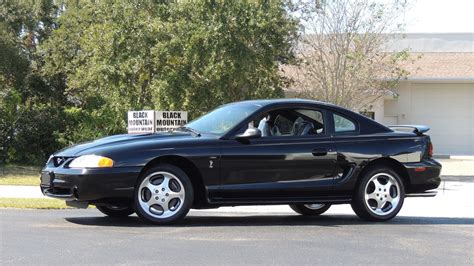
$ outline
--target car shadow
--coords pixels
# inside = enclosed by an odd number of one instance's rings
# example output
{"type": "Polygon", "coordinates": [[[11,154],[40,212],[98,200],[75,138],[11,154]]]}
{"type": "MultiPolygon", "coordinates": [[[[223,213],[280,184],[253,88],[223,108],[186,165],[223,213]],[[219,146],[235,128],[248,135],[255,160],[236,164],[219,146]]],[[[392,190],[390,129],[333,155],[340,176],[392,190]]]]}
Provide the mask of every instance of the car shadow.
{"type": "Polygon", "coordinates": [[[80,225],[91,226],[137,227],[153,227],[157,226],[164,227],[222,227],[245,226],[314,226],[335,227],[345,225],[384,225],[388,224],[407,225],[474,225],[474,218],[427,217],[399,216],[389,221],[380,223],[368,222],[360,219],[354,215],[324,215],[317,217],[306,217],[298,215],[251,215],[239,216],[231,215],[227,216],[217,215],[190,215],[178,223],[171,225],[154,225],[146,222],[135,216],[125,218],[95,217],[74,217],[64,218],[68,222],[80,225]]]}

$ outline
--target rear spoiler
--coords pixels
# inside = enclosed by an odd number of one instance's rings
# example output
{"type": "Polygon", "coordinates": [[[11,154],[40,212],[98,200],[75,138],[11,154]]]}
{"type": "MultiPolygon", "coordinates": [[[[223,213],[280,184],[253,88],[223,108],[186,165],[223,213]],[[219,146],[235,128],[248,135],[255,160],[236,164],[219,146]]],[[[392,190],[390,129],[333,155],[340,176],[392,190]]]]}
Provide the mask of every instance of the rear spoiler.
{"type": "Polygon", "coordinates": [[[418,135],[423,135],[423,133],[425,133],[431,129],[427,126],[421,125],[390,125],[389,128],[395,130],[395,132],[397,128],[402,129],[412,129],[412,132],[418,135]]]}

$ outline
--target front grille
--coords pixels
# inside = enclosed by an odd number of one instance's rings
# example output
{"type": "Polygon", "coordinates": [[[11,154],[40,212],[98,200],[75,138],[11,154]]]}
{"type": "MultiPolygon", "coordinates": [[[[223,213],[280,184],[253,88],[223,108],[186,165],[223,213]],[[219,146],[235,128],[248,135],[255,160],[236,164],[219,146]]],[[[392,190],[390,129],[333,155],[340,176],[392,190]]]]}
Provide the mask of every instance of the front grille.
{"type": "Polygon", "coordinates": [[[68,188],[60,188],[54,187],[50,189],[50,193],[57,195],[61,195],[66,196],[72,195],[72,190],[68,188]]]}

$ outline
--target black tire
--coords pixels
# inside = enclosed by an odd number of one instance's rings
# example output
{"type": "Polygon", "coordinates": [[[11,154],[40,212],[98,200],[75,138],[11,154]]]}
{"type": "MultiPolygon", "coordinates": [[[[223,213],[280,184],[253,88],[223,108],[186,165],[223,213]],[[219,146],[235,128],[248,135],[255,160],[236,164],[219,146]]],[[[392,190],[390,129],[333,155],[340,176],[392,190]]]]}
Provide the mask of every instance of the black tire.
{"type": "Polygon", "coordinates": [[[309,216],[318,216],[322,214],[328,210],[331,206],[332,205],[328,203],[324,203],[323,206],[316,208],[311,208],[309,205],[311,204],[291,204],[289,205],[291,209],[292,209],[296,212],[302,215],[309,216]]]}
{"type": "Polygon", "coordinates": [[[104,214],[110,217],[118,218],[122,218],[127,217],[135,212],[132,206],[120,207],[110,206],[106,206],[100,205],[102,206],[96,206],[97,209],[104,214]]]}
{"type": "MultiPolygon", "coordinates": [[[[138,180],[134,194],[134,207],[138,216],[147,221],[156,224],[167,224],[174,223],[184,218],[187,214],[192,206],[193,200],[194,199],[192,183],[186,173],[176,166],[167,164],[161,164],[147,170],[138,180]],[[169,176],[174,181],[171,181],[167,188],[170,194],[172,193],[170,183],[175,182],[174,187],[180,190],[174,193],[184,193],[184,199],[168,197],[168,194],[162,194],[167,191],[156,190],[156,193],[152,192],[147,188],[139,188],[145,183],[152,183],[154,178],[160,179],[159,176],[169,176]],[[169,207],[173,200],[180,201],[176,206],[176,210],[174,211],[169,207]],[[145,201],[155,200],[159,202],[149,207],[145,201]],[[153,206],[161,207],[162,214],[154,213],[156,210],[153,206]],[[150,196],[147,200],[144,194],[149,194],[150,196]],[[164,206],[166,205],[169,211],[165,211],[164,206]],[[165,203],[161,203],[162,199],[165,203]]],[[[158,186],[167,186],[162,184],[158,184],[158,186]]]]}
{"type": "Polygon", "coordinates": [[[399,175],[392,169],[387,166],[376,166],[378,167],[373,167],[364,173],[357,185],[351,204],[352,208],[357,215],[364,220],[380,222],[389,220],[395,217],[403,206],[405,194],[405,190],[403,181],[399,175]],[[386,183],[381,189],[377,190],[374,181],[373,183],[374,178],[378,180],[379,184],[384,180],[390,180],[390,184],[386,183]],[[398,197],[397,203],[393,201],[396,206],[392,206],[392,202],[386,201],[385,203],[381,203],[382,207],[378,207],[379,202],[385,202],[381,199],[386,199],[388,195],[390,200],[393,197],[398,197]],[[369,198],[369,194],[376,197],[376,199],[368,199],[366,202],[366,193],[369,198]],[[381,194],[375,194],[378,190],[381,194]],[[387,188],[388,192],[383,189],[387,188]],[[374,213],[378,210],[379,213],[374,213]],[[394,184],[396,180],[396,185],[394,184]]]}

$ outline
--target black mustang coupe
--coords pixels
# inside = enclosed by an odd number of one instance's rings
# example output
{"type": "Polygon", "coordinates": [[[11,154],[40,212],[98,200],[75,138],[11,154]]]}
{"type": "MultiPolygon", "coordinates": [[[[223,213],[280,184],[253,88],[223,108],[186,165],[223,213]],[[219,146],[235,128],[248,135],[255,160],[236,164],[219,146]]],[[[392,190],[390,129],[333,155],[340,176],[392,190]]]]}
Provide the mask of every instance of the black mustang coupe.
{"type": "Polygon", "coordinates": [[[441,165],[432,158],[433,148],[430,137],[424,134],[429,128],[422,126],[397,126],[400,131],[382,125],[364,116],[331,104],[307,100],[292,99],[244,101],[224,105],[172,132],[151,134],[112,136],[60,150],[51,156],[41,173],[41,190],[47,196],[63,199],[71,206],[82,207],[92,204],[100,211],[109,216],[123,217],[136,213],[145,220],[159,224],[175,222],[186,216],[190,208],[214,208],[222,206],[280,204],[289,204],[293,210],[302,215],[321,215],[333,204],[350,204],[357,215],[365,220],[382,221],[392,219],[400,210],[406,196],[434,196],[440,183],[441,165]]]}

